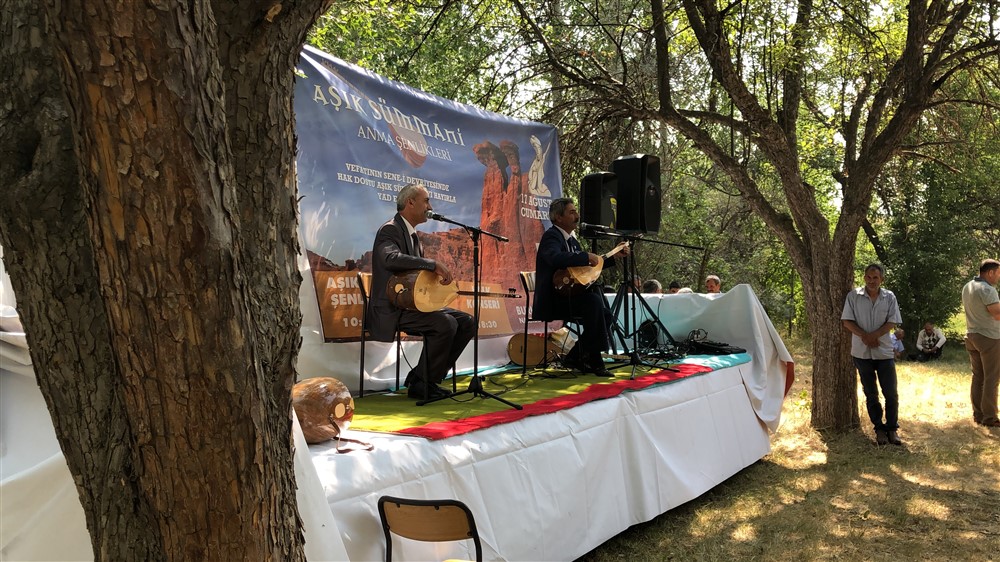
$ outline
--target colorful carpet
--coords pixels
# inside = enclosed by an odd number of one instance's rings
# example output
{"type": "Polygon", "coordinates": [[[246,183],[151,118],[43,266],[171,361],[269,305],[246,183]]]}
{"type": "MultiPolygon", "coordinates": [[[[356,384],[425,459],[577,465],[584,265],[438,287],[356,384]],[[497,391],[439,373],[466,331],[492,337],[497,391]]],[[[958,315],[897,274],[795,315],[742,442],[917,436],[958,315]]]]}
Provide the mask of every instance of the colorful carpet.
{"type": "MultiPolygon", "coordinates": [[[[681,362],[670,365],[676,372],[659,367],[635,369],[635,379],[631,378],[632,368],[629,364],[614,370],[615,378],[604,378],[557,369],[529,371],[529,378],[522,377],[520,369],[482,376],[483,390],[523,407],[520,411],[492,398],[465,394],[418,407],[404,393],[367,395],[355,401],[355,415],[350,426],[351,430],[405,434],[432,439],[441,439],[505,423],[570,408],[592,401],[614,397],[624,392],[640,390],[711,372],[716,369],[748,362],[750,357],[744,353],[730,356],[706,357],[687,357],[681,362]]],[[[460,376],[456,383],[460,391],[467,387],[469,378],[460,376]]]]}

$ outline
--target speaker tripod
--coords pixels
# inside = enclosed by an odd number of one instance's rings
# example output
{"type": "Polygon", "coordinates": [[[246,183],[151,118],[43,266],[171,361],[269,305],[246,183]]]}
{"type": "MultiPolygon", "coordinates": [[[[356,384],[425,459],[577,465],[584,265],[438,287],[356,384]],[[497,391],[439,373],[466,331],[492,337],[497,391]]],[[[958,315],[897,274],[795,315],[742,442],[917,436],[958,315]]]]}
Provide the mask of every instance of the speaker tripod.
{"type": "Polygon", "coordinates": [[[665,370],[674,371],[678,370],[667,366],[661,365],[656,361],[649,362],[644,360],[636,341],[639,330],[639,326],[636,320],[637,303],[644,308],[647,318],[653,321],[670,344],[676,346],[675,342],[669,332],[635,286],[636,272],[635,243],[639,238],[627,235],[620,235],[628,242],[630,250],[629,256],[618,262],[622,272],[622,280],[611,308],[615,321],[614,332],[619,336],[622,346],[629,358],[629,363],[632,367],[630,379],[634,379],[636,368],[640,366],[651,368],[659,367],[665,370]],[[632,340],[632,347],[630,351],[627,342],[628,338],[632,340]],[[622,312],[627,300],[628,308],[622,312]]]}

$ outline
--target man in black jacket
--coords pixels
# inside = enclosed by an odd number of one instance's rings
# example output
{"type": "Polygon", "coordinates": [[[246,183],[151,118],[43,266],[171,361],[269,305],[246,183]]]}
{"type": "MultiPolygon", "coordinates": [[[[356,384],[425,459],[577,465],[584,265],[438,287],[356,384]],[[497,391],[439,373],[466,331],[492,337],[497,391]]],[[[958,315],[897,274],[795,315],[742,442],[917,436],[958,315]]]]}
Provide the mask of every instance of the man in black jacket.
{"type": "Polygon", "coordinates": [[[536,289],[532,311],[532,320],[564,320],[578,317],[583,328],[580,339],[564,360],[567,365],[600,376],[612,376],[604,365],[601,353],[610,347],[610,328],[613,318],[599,284],[595,284],[579,293],[572,296],[566,296],[556,291],[552,280],[556,271],[575,266],[597,266],[600,256],[584,251],[573,234],[580,218],[572,199],[558,198],[550,204],[549,216],[553,225],[542,236],[536,256],[536,289]]]}
{"type": "Polygon", "coordinates": [[[373,247],[372,278],[372,293],[369,303],[368,317],[372,338],[379,341],[392,341],[397,330],[422,335],[426,349],[416,366],[409,372],[405,383],[410,397],[420,399],[445,397],[449,392],[438,385],[445,377],[476,332],[474,320],[469,314],[450,308],[428,313],[398,308],[390,302],[385,289],[392,274],[418,269],[434,271],[445,286],[453,281],[452,273],[443,263],[423,256],[415,227],[427,220],[426,213],[432,209],[427,188],[418,184],[408,184],[397,195],[397,214],[379,228],[373,247]]]}

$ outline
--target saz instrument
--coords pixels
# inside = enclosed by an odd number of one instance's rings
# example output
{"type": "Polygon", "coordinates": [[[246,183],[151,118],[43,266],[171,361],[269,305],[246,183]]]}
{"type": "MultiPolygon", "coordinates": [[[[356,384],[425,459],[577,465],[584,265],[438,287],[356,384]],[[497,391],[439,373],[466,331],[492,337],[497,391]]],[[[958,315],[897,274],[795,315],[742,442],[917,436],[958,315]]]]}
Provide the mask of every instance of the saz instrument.
{"type": "Polygon", "coordinates": [[[553,277],[553,283],[557,292],[567,296],[578,294],[591,285],[600,275],[602,271],[604,260],[614,255],[627,247],[628,242],[622,242],[610,251],[598,257],[598,263],[593,266],[575,266],[556,271],[553,277]]]}
{"type": "MultiPolygon", "coordinates": [[[[386,288],[389,301],[396,307],[423,312],[431,312],[439,310],[449,305],[460,295],[470,296],[475,295],[476,291],[459,291],[455,281],[447,285],[442,285],[437,274],[429,270],[412,270],[392,275],[389,280],[386,288]]],[[[503,298],[520,298],[512,288],[508,293],[478,292],[479,296],[503,298]]]]}

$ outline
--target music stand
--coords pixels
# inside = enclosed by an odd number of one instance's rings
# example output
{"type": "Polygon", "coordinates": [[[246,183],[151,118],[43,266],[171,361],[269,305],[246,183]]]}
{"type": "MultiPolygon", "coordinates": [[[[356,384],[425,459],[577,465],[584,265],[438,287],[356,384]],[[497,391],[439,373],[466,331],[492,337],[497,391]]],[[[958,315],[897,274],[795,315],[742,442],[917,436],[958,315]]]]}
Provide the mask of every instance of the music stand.
{"type": "Polygon", "coordinates": [[[480,318],[480,243],[481,235],[485,234],[503,242],[509,242],[508,238],[473,227],[456,222],[439,215],[433,215],[428,211],[428,217],[447,222],[462,227],[469,233],[474,245],[473,258],[473,270],[474,308],[475,335],[473,339],[474,353],[474,370],[467,389],[456,393],[452,393],[444,396],[417,401],[415,405],[420,406],[441,400],[471,393],[474,397],[491,398],[518,410],[524,409],[521,405],[511,402],[495,394],[483,390],[482,379],[478,372],[478,353],[480,318]]]}

